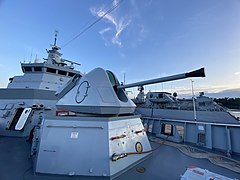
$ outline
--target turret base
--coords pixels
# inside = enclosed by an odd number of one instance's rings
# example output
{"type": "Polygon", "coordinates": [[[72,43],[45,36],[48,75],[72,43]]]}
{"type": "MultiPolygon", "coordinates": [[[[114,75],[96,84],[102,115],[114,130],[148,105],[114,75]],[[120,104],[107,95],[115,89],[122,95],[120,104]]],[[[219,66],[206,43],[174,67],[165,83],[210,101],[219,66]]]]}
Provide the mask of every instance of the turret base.
{"type": "Polygon", "coordinates": [[[144,159],[150,155],[151,147],[145,132],[139,116],[125,116],[123,117],[66,117],[46,118],[43,122],[41,128],[35,132],[34,143],[38,138],[39,140],[38,144],[32,143],[36,147],[35,166],[35,173],[42,173],[75,176],[102,176],[111,177],[119,174],[144,159]]]}

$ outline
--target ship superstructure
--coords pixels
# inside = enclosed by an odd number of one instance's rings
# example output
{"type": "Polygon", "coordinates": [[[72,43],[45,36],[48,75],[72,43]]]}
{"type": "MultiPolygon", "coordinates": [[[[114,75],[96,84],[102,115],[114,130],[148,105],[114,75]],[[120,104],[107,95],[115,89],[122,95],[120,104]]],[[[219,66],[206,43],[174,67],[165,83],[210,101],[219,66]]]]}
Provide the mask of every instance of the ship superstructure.
{"type": "Polygon", "coordinates": [[[47,51],[48,57],[43,59],[45,61],[41,62],[37,59],[32,63],[21,63],[22,72],[25,73],[21,76],[13,76],[15,77],[9,79],[9,83],[7,87],[9,89],[35,89],[42,90],[55,91],[68,82],[68,80],[74,76],[74,75],[78,74],[82,75],[79,71],[75,70],[73,66],[80,65],[80,64],[75,62],[64,59],[61,57],[62,55],[59,51],[61,48],[57,46],[57,35],[55,35],[55,37],[53,45],[51,45],[51,49],[49,50],[45,50],[47,51]]]}
{"type": "Polygon", "coordinates": [[[215,102],[209,97],[205,96],[203,92],[198,96],[193,99],[183,99],[177,98],[177,93],[172,94],[167,92],[149,92],[145,95],[143,91],[140,91],[137,97],[133,101],[137,104],[136,113],[142,114],[143,116],[161,118],[169,119],[173,119],[203,122],[220,123],[224,123],[239,124],[239,120],[235,117],[226,111],[227,110],[215,102]]]}
{"type": "Polygon", "coordinates": [[[0,89],[0,135],[13,136],[29,136],[30,133],[34,126],[38,123],[38,119],[35,119],[36,111],[38,111],[37,113],[43,112],[47,114],[54,114],[55,104],[58,98],[55,96],[55,92],[68,82],[72,77],[76,76],[81,77],[82,73],[74,69],[74,66],[81,64],[61,58],[62,54],[58,51],[61,49],[57,45],[57,34],[55,34],[54,42],[50,50],[47,50],[48,56],[41,62],[37,59],[32,63],[21,63],[23,75],[17,76],[10,78],[7,88],[0,89]],[[32,121],[27,121],[28,117],[32,117],[32,121]],[[25,129],[23,132],[23,128],[25,129]]]}

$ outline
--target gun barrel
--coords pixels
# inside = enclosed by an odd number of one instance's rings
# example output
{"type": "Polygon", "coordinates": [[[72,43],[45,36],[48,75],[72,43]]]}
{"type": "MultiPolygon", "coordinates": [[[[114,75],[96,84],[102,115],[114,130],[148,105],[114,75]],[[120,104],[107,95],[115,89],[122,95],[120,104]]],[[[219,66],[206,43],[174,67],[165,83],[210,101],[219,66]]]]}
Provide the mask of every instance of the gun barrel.
{"type": "Polygon", "coordinates": [[[185,73],[175,75],[159,78],[143,81],[138,82],[124,85],[117,86],[118,89],[130,88],[133,87],[142,86],[146,85],[159,83],[164,82],[176,80],[183,79],[191,77],[205,77],[205,72],[204,68],[200,68],[200,69],[193,71],[185,73]]]}
{"type": "Polygon", "coordinates": [[[81,66],[80,65],[82,64],[75,62],[65,59],[63,59],[63,60],[73,64],[81,66]]]}

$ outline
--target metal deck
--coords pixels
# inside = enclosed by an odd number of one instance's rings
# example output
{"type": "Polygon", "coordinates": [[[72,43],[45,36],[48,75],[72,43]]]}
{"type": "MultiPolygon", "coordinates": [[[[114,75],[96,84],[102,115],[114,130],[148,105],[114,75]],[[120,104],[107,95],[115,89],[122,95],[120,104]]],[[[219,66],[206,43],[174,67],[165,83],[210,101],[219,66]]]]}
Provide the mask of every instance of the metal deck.
{"type": "MultiPolygon", "coordinates": [[[[230,178],[235,178],[240,179],[240,174],[227,169],[222,167],[216,166],[206,159],[202,159],[194,158],[188,156],[184,154],[176,148],[165,144],[162,144],[159,149],[153,152],[152,156],[147,159],[139,164],[131,168],[124,172],[113,179],[120,180],[134,180],[132,179],[144,180],[149,179],[154,180],[165,179],[163,180],[172,179],[180,179],[186,170],[187,167],[192,166],[196,166],[226,176],[230,178]]],[[[28,142],[26,142],[26,138],[4,137],[0,137],[0,179],[3,180],[46,180],[70,180],[76,179],[80,180],[89,179],[108,179],[106,178],[99,178],[75,176],[71,177],[67,176],[61,176],[49,175],[37,174],[37,175],[33,173],[33,165],[32,160],[30,157],[30,150],[31,144],[28,142]]],[[[160,145],[155,142],[151,142],[152,148],[154,148],[160,145]]]]}

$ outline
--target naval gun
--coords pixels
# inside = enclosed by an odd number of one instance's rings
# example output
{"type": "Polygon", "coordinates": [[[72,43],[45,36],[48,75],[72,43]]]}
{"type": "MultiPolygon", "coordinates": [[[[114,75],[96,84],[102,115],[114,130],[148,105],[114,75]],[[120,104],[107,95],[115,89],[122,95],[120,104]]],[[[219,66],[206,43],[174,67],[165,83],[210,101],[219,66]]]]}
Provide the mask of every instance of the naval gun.
{"type": "Polygon", "coordinates": [[[200,68],[200,69],[193,71],[185,73],[175,75],[159,78],[143,81],[129,84],[117,86],[119,87],[116,88],[120,89],[125,88],[129,88],[133,87],[140,86],[140,87],[146,85],[159,83],[171,81],[176,80],[188,78],[193,77],[205,77],[205,72],[204,68],[200,68]]]}
{"type": "Polygon", "coordinates": [[[205,77],[205,71],[203,67],[197,70],[185,73],[164,77],[143,81],[133,83],[124,85],[119,83],[118,79],[116,77],[111,71],[105,70],[101,68],[96,68],[88,73],[82,77],[74,77],[73,80],[66,84],[63,89],[55,94],[61,99],[57,103],[57,107],[58,109],[71,111],[79,113],[90,114],[115,115],[120,114],[130,114],[134,112],[136,106],[135,105],[130,98],[128,98],[125,92],[125,88],[138,87],[142,87],[146,85],[176,80],[193,77],[205,77]]]}
{"type": "Polygon", "coordinates": [[[134,165],[142,161],[150,156],[153,150],[149,142],[146,132],[139,115],[133,115],[136,106],[131,99],[128,98],[125,92],[125,88],[133,87],[191,77],[205,77],[204,69],[182,74],[139,82],[131,84],[121,85],[114,74],[101,68],[96,68],[82,77],[76,76],[70,81],[60,90],[56,94],[59,99],[56,105],[59,110],[64,110],[78,113],[74,116],[57,116],[44,117],[39,128],[35,129],[31,153],[34,157],[35,164],[34,169],[35,173],[53,174],[75,176],[87,176],[110,177],[115,177],[134,165]]]}

